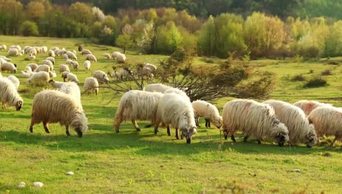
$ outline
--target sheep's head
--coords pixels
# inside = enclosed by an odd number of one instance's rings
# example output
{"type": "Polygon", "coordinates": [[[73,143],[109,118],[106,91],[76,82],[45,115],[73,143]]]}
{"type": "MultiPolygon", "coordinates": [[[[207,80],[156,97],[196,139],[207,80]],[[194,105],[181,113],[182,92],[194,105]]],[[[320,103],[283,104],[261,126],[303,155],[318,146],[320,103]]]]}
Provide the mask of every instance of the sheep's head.
{"type": "Polygon", "coordinates": [[[16,109],[16,111],[22,110],[21,109],[23,105],[23,100],[21,99],[17,101],[15,105],[16,109]]]}
{"type": "Polygon", "coordinates": [[[310,128],[308,133],[306,134],[305,139],[305,144],[306,144],[308,148],[310,148],[317,143],[317,135],[315,131],[314,125],[310,124],[309,127],[310,128]]]}
{"type": "Polygon", "coordinates": [[[181,134],[182,132],[181,136],[186,138],[186,141],[189,145],[191,142],[192,135],[197,133],[196,127],[194,126],[193,126],[188,129],[186,128],[182,128],[181,130],[181,134]]]}
{"type": "Polygon", "coordinates": [[[279,146],[283,146],[285,143],[289,141],[289,137],[288,132],[289,134],[287,127],[283,124],[278,121],[273,124],[272,132],[273,130],[274,134],[273,136],[275,140],[278,144],[279,146]]]}
{"type": "Polygon", "coordinates": [[[107,75],[105,74],[104,73],[103,78],[104,81],[107,85],[109,83],[109,79],[107,75]]]}
{"type": "Polygon", "coordinates": [[[84,131],[85,132],[88,128],[87,122],[88,124],[88,122],[86,117],[84,113],[83,112],[79,112],[79,114],[78,112],[72,121],[70,125],[74,128],[77,133],[79,137],[82,137],[84,131]]]}
{"type": "Polygon", "coordinates": [[[223,120],[222,122],[222,117],[220,116],[216,118],[215,118],[213,122],[214,122],[215,126],[219,129],[221,128],[222,124],[223,120]]]}

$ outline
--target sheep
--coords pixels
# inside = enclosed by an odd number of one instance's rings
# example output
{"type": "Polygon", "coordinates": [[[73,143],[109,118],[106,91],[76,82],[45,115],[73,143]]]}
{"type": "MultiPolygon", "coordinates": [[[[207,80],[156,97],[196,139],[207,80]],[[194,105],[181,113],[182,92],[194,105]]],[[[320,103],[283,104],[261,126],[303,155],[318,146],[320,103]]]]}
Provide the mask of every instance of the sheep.
{"type": "Polygon", "coordinates": [[[98,94],[99,90],[99,84],[97,79],[93,77],[89,77],[85,79],[84,83],[84,87],[83,87],[85,92],[92,92],[94,91],[96,95],[98,94]]]}
{"type": "Polygon", "coordinates": [[[8,71],[12,73],[16,73],[17,71],[17,65],[10,62],[4,62],[6,63],[2,63],[1,66],[1,71],[8,71]]]}
{"type": "Polygon", "coordinates": [[[95,55],[91,54],[87,54],[86,56],[86,60],[88,60],[93,62],[97,62],[97,59],[95,55]]]}
{"type": "Polygon", "coordinates": [[[275,112],[276,117],[283,123],[287,126],[289,133],[289,145],[295,145],[299,143],[303,143],[307,145],[310,149],[315,143],[316,145],[317,137],[314,126],[310,124],[303,110],[296,106],[292,105],[292,104],[277,100],[267,100],[262,103],[272,106],[275,112]]]}
{"type": "Polygon", "coordinates": [[[65,71],[70,72],[69,66],[66,64],[61,64],[59,69],[60,73],[65,72],[65,71]]]}
{"type": "Polygon", "coordinates": [[[57,90],[70,95],[71,96],[76,99],[80,107],[83,109],[82,107],[81,100],[81,94],[79,86],[76,83],[72,82],[61,82],[53,80],[50,80],[49,83],[53,88],[57,89],[57,90]]]}
{"type": "Polygon", "coordinates": [[[188,144],[192,143],[191,142],[192,135],[197,133],[195,120],[194,115],[194,111],[191,102],[186,100],[181,96],[175,93],[168,93],[163,95],[159,101],[156,115],[154,125],[155,135],[158,131],[158,128],[161,122],[167,126],[169,133],[169,127],[174,127],[176,130],[176,137],[178,140],[178,129],[182,130],[181,131],[181,137],[185,137],[188,144]]]}
{"type": "Polygon", "coordinates": [[[91,51],[87,49],[83,49],[81,52],[82,55],[86,55],[91,54],[93,53],[91,51]]]}
{"type": "Polygon", "coordinates": [[[158,92],[149,92],[137,90],[130,90],[124,94],[121,98],[114,118],[114,122],[113,127],[118,134],[119,132],[119,128],[122,121],[130,120],[137,131],[141,131],[136,121],[137,120],[150,120],[154,123],[155,116],[160,98],[164,95],[158,92]]]}
{"type": "Polygon", "coordinates": [[[321,137],[325,135],[330,136],[335,136],[335,137],[330,146],[333,146],[334,144],[337,140],[341,141],[342,139],[342,109],[331,106],[322,106],[315,109],[309,114],[308,118],[310,123],[314,124],[316,132],[318,137],[321,137]]]}
{"type": "Polygon", "coordinates": [[[27,60],[28,61],[36,59],[36,56],[31,54],[30,53],[27,57],[26,56],[24,60],[27,60]]]}
{"type": "Polygon", "coordinates": [[[120,63],[125,63],[126,59],[126,55],[117,51],[116,51],[112,53],[112,58],[119,62],[120,63]]]}
{"type": "Polygon", "coordinates": [[[7,50],[7,46],[3,44],[1,45],[0,46],[0,52],[1,50],[6,51],[7,50]]]}
{"type": "Polygon", "coordinates": [[[199,117],[204,117],[206,122],[205,126],[208,128],[210,127],[210,121],[214,123],[217,128],[220,128],[222,125],[222,119],[216,106],[208,102],[201,100],[197,100],[191,103],[194,110],[196,125],[199,126],[199,117]]]}
{"type": "Polygon", "coordinates": [[[66,51],[66,55],[67,55],[69,59],[77,60],[77,58],[76,54],[70,51],[66,51]]]}
{"type": "Polygon", "coordinates": [[[152,91],[156,92],[159,92],[164,93],[166,90],[171,89],[174,87],[168,86],[160,83],[156,83],[154,84],[149,84],[144,87],[144,90],[147,91],[154,92],[152,91]]]}
{"type": "Polygon", "coordinates": [[[53,57],[48,57],[44,60],[48,60],[51,61],[54,65],[55,63],[55,58],[53,57]]]}
{"type": "Polygon", "coordinates": [[[35,71],[38,67],[38,64],[34,63],[31,63],[27,65],[26,68],[29,67],[30,67],[31,71],[35,71]]]}
{"type": "Polygon", "coordinates": [[[105,59],[112,59],[112,56],[108,53],[104,53],[103,55],[105,59]]]}
{"type": "Polygon", "coordinates": [[[42,65],[48,65],[52,71],[53,69],[54,71],[54,66],[53,62],[52,62],[49,60],[44,60],[42,63],[42,65]]]}
{"type": "Polygon", "coordinates": [[[47,84],[50,79],[50,75],[49,73],[44,71],[39,71],[41,72],[33,72],[31,76],[28,79],[28,83],[35,86],[43,86],[47,84]]]}
{"type": "Polygon", "coordinates": [[[246,142],[249,136],[257,138],[259,145],[261,142],[261,140],[275,140],[279,146],[283,146],[289,139],[287,127],[277,119],[273,109],[270,105],[259,103],[253,100],[240,99],[236,99],[226,103],[223,108],[222,118],[223,120],[223,125],[222,129],[226,140],[230,133],[232,141],[236,142],[234,134],[238,129],[242,130],[245,136],[244,141],[246,142]]]}
{"type": "Polygon", "coordinates": [[[310,100],[300,100],[293,104],[296,106],[300,108],[304,111],[305,115],[307,116],[316,108],[322,106],[332,106],[329,104],[327,104],[316,101],[310,100]]]}
{"type": "Polygon", "coordinates": [[[77,70],[79,66],[79,63],[76,61],[74,61],[70,59],[69,58],[66,62],[66,64],[70,65],[74,68],[73,69],[77,70]]]}
{"type": "Polygon", "coordinates": [[[130,68],[126,68],[127,67],[123,68],[119,68],[118,70],[113,71],[113,73],[110,73],[111,77],[115,77],[117,80],[121,81],[128,80],[128,78],[130,78],[132,74],[132,72],[128,69],[130,68]]]}
{"type": "Polygon", "coordinates": [[[107,74],[104,72],[100,70],[97,70],[93,72],[93,77],[97,79],[100,84],[107,83],[105,84],[109,83],[109,79],[107,74]]]}
{"type": "Polygon", "coordinates": [[[11,45],[9,48],[9,49],[14,48],[19,50],[20,52],[22,49],[20,45],[11,45]]]}
{"type": "Polygon", "coordinates": [[[9,48],[8,53],[7,51],[7,56],[19,56],[21,53],[19,49],[15,48],[9,48]]]}
{"type": "Polygon", "coordinates": [[[89,70],[91,66],[91,62],[89,60],[85,60],[83,64],[84,68],[87,70],[89,70]]]}
{"type": "Polygon", "coordinates": [[[56,57],[55,51],[53,50],[49,50],[48,52],[48,56],[51,57],[56,57]]]}
{"type": "Polygon", "coordinates": [[[35,70],[35,72],[42,72],[40,71],[50,72],[51,70],[50,66],[43,64],[45,65],[39,65],[35,70]]]}
{"type": "Polygon", "coordinates": [[[76,75],[70,72],[66,72],[66,71],[62,73],[62,77],[65,83],[65,81],[71,81],[77,83],[79,83],[79,81],[76,75]]]}
{"type": "Polygon", "coordinates": [[[3,77],[1,78],[0,79],[0,97],[2,104],[3,107],[7,106],[5,105],[13,106],[17,109],[15,110],[18,111],[22,108],[23,104],[23,100],[18,93],[16,87],[15,89],[15,85],[8,79],[3,77]]]}
{"type": "Polygon", "coordinates": [[[66,128],[66,135],[70,137],[69,126],[71,126],[75,130],[78,135],[78,137],[82,137],[83,133],[88,129],[87,122],[87,118],[83,110],[79,106],[77,101],[69,95],[59,91],[53,90],[43,90],[35,95],[32,104],[32,113],[31,122],[29,130],[33,134],[33,126],[42,122],[46,133],[50,133],[48,126],[49,123],[59,123],[66,128]]]}
{"type": "Polygon", "coordinates": [[[13,75],[11,75],[7,77],[14,85],[17,90],[18,90],[20,83],[19,79],[15,76],[13,75]]]}

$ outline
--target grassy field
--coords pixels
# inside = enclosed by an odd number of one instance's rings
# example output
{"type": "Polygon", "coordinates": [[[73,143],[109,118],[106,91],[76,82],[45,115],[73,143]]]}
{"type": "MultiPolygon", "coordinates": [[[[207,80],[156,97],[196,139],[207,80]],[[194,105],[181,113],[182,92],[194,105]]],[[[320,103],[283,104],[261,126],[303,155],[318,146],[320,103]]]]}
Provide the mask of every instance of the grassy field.
{"type": "MultiPolygon", "coordinates": [[[[341,142],[332,148],[323,145],[308,149],[304,145],[293,147],[281,147],[271,144],[242,143],[242,137],[238,137],[237,143],[221,140],[218,130],[201,127],[193,138],[193,142],[190,146],[183,141],[168,136],[164,130],[155,136],[151,128],[144,129],[139,133],[135,132],[130,122],[124,123],[119,134],[113,133],[112,122],[120,95],[108,90],[102,89],[99,95],[82,95],[82,102],[88,118],[90,130],[82,138],[78,138],[73,130],[71,137],[67,137],[63,128],[56,124],[50,125],[51,134],[45,134],[42,125],[36,125],[33,134],[28,132],[33,95],[43,88],[30,88],[22,77],[20,91],[25,102],[23,109],[17,113],[12,107],[0,112],[0,193],[322,193],[342,193],[342,157],[341,142]],[[41,188],[36,188],[31,185],[35,181],[42,181],[45,185],[41,188]],[[22,181],[26,182],[26,188],[20,189],[16,186],[22,181]],[[73,177],[65,174],[69,171],[74,171],[73,177]]],[[[316,99],[342,107],[342,66],[328,65],[324,62],[307,62],[259,60],[253,62],[258,68],[276,73],[277,77],[276,86],[271,98],[294,102],[300,99],[316,99]],[[292,76],[300,74],[307,76],[318,75],[325,69],[332,70],[332,75],[326,76],[329,85],[323,88],[307,89],[302,88],[303,82],[289,81],[292,76]]],[[[84,42],[79,39],[32,38],[0,36],[0,44],[41,45],[64,47],[68,49],[77,49],[76,44],[84,42]]],[[[85,42],[85,47],[93,51],[100,61],[92,65],[92,70],[98,69],[109,70],[113,63],[101,57],[104,52],[111,52],[119,48],[95,45],[85,42]]],[[[130,63],[143,62],[157,63],[167,56],[153,55],[140,55],[129,51],[128,58],[130,63]]],[[[28,62],[22,56],[11,59],[18,65],[19,70],[23,70],[28,62]]],[[[92,73],[80,69],[77,74],[81,82],[92,73]]],[[[229,98],[215,100],[220,109],[229,98]]],[[[35,62],[39,62],[47,56],[40,55],[35,62]]],[[[64,61],[58,58],[56,67],[64,61]]],[[[84,59],[80,55],[78,61],[82,64],[84,59]]],[[[202,59],[197,58],[198,63],[204,63],[202,59]]],[[[143,126],[148,122],[138,122],[143,126]]],[[[0,55],[6,55],[5,52],[0,51],[0,55]]],[[[57,80],[61,80],[59,74],[57,80]]]]}

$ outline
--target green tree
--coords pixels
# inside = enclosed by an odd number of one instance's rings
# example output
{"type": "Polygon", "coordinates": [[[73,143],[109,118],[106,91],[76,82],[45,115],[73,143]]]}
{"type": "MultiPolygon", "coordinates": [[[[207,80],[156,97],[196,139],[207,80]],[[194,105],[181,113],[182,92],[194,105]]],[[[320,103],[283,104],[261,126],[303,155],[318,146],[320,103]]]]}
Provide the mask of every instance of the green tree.
{"type": "Polygon", "coordinates": [[[170,21],[165,25],[162,26],[157,29],[156,39],[154,45],[154,52],[157,53],[170,54],[174,52],[177,48],[179,48],[183,40],[183,38],[177,27],[174,22],[170,21]]]}
{"type": "Polygon", "coordinates": [[[36,23],[32,21],[25,21],[21,24],[20,29],[20,34],[24,35],[25,36],[38,36],[39,34],[38,27],[36,23]]]}

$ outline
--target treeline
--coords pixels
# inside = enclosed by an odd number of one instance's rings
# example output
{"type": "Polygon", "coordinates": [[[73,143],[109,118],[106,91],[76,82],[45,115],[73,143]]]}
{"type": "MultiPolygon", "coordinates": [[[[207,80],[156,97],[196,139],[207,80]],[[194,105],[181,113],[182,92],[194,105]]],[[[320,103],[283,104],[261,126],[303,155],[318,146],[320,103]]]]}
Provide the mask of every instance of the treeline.
{"type": "Polygon", "coordinates": [[[99,8],[83,3],[77,2],[67,6],[51,4],[48,0],[34,0],[24,4],[17,0],[0,0],[0,33],[10,35],[39,36],[66,37],[81,37],[88,38],[99,43],[120,46],[123,50],[132,49],[144,53],[172,54],[177,48],[183,48],[195,54],[206,56],[214,56],[225,58],[229,56],[240,57],[250,57],[254,58],[261,57],[285,57],[302,56],[307,58],[329,56],[342,56],[342,21],[338,20],[326,19],[322,17],[307,19],[288,17],[284,19],[258,12],[254,12],[246,18],[240,15],[224,13],[204,19],[191,15],[186,11],[178,11],[173,8],[155,8],[140,10],[127,9],[118,11],[115,16],[105,15],[99,8]]]}

